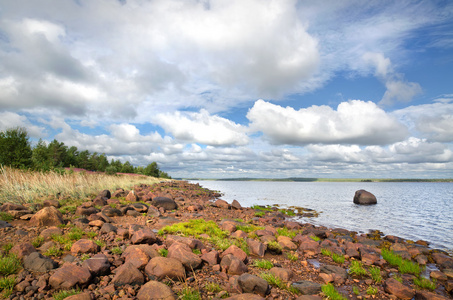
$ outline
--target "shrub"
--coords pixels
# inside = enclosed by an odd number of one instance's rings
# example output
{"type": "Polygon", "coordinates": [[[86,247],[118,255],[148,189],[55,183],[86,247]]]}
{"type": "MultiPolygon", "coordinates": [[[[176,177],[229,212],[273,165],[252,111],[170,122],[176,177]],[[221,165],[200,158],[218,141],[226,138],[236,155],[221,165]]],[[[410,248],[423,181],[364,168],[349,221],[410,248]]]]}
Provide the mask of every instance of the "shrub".
{"type": "Polygon", "coordinates": [[[382,281],[382,277],[380,271],[381,271],[379,267],[371,267],[370,266],[369,271],[373,280],[377,283],[381,283],[382,281]]]}
{"type": "Polygon", "coordinates": [[[428,279],[420,277],[417,277],[413,279],[414,284],[423,289],[427,289],[432,291],[436,289],[437,285],[437,283],[436,279],[433,279],[432,281],[428,279]]]}

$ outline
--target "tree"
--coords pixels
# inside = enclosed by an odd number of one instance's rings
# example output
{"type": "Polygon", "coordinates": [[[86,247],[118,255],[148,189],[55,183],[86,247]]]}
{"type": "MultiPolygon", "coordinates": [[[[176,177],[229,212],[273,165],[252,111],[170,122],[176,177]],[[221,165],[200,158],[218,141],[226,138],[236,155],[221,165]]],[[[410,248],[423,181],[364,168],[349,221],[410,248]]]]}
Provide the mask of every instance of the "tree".
{"type": "Polygon", "coordinates": [[[152,163],[147,165],[144,170],[144,174],[148,176],[159,177],[159,171],[160,171],[158,166],[156,162],[152,162],[152,163]]]}
{"type": "Polygon", "coordinates": [[[121,173],[132,173],[134,172],[134,168],[130,163],[129,161],[126,161],[123,165],[121,169],[121,173]]]}
{"type": "Polygon", "coordinates": [[[48,147],[48,151],[49,159],[53,168],[61,168],[65,167],[65,163],[68,150],[67,146],[65,146],[63,142],[58,142],[55,138],[53,141],[49,143],[48,147]]]}
{"type": "Polygon", "coordinates": [[[77,148],[78,147],[72,146],[68,149],[64,165],[65,167],[69,167],[73,166],[78,167],[78,160],[79,152],[77,148]]]}
{"type": "Polygon", "coordinates": [[[17,127],[0,132],[0,164],[17,168],[28,168],[32,166],[32,151],[29,140],[28,134],[25,128],[17,127]]]}
{"type": "Polygon", "coordinates": [[[33,149],[32,152],[32,157],[33,167],[35,170],[48,171],[52,168],[51,163],[49,159],[48,147],[46,143],[46,142],[41,139],[40,138],[37,144],[33,149]]]}

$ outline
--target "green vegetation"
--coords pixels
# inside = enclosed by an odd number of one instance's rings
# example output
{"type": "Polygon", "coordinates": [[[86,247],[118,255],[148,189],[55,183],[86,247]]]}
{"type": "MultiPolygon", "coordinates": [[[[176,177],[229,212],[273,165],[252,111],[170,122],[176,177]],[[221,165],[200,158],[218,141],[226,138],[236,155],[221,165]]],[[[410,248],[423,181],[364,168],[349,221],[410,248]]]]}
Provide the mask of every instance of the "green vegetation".
{"type": "Polygon", "coordinates": [[[287,252],[289,253],[286,253],[287,258],[291,261],[293,261],[293,262],[298,260],[298,255],[291,252],[287,252]]]}
{"type": "Polygon", "coordinates": [[[191,288],[190,287],[186,287],[177,295],[179,295],[179,299],[184,300],[201,300],[201,297],[199,291],[191,288]]]}
{"type": "Polygon", "coordinates": [[[352,290],[355,295],[359,295],[360,293],[360,291],[358,287],[354,285],[352,288],[352,290]]]}
{"type": "Polygon", "coordinates": [[[229,233],[220,229],[217,224],[213,221],[206,221],[202,219],[194,219],[187,222],[182,222],[167,226],[163,227],[158,233],[159,235],[170,234],[178,234],[186,236],[193,236],[198,238],[202,234],[208,234],[211,238],[216,237],[224,239],[224,238],[228,237],[229,233]]]}
{"type": "Polygon", "coordinates": [[[119,247],[113,247],[111,250],[112,253],[117,255],[121,255],[123,252],[123,250],[119,247]]]}
{"type": "Polygon", "coordinates": [[[53,256],[58,257],[62,255],[63,253],[63,251],[58,246],[54,246],[46,250],[43,254],[46,256],[53,256]]]}
{"type": "Polygon", "coordinates": [[[80,290],[72,289],[70,290],[62,290],[54,294],[53,295],[53,299],[56,300],[62,300],[70,296],[79,294],[80,292],[80,290]]]}
{"type": "Polygon", "coordinates": [[[315,236],[310,236],[311,239],[317,242],[321,240],[319,237],[315,236]]]}
{"type": "Polygon", "coordinates": [[[7,276],[9,277],[4,277],[0,279],[0,290],[1,294],[0,294],[3,299],[8,298],[12,293],[15,285],[16,277],[14,276],[7,276]]]}
{"type": "Polygon", "coordinates": [[[40,236],[37,236],[37,237],[33,239],[32,244],[35,248],[39,248],[43,243],[44,241],[44,237],[40,236]]]}
{"type": "Polygon", "coordinates": [[[162,248],[158,250],[159,254],[163,257],[167,257],[168,253],[168,250],[164,248],[162,248]]]}
{"type": "Polygon", "coordinates": [[[377,283],[381,283],[383,279],[382,278],[380,271],[381,271],[379,267],[374,267],[374,266],[369,268],[369,271],[373,280],[377,283]]]}
{"type": "Polygon", "coordinates": [[[6,212],[0,212],[0,220],[8,222],[13,220],[15,218],[12,215],[6,212]]]}
{"type": "Polygon", "coordinates": [[[272,252],[279,254],[282,253],[282,246],[276,241],[272,241],[267,244],[267,249],[272,252]]]}
{"type": "Polygon", "coordinates": [[[222,291],[222,289],[219,284],[212,282],[208,283],[203,287],[209,292],[212,293],[218,293],[222,291]]]}
{"type": "Polygon", "coordinates": [[[197,255],[200,255],[201,254],[201,250],[199,249],[195,249],[197,248],[193,249],[192,248],[192,252],[197,255]]]}
{"type": "Polygon", "coordinates": [[[259,275],[259,276],[267,281],[269,285],[275,286],[281,289],[285,289],[287,288],[284,282],[278,277],[271,273],[265,272],[264,272],[259,275]]]}
{"type": "Polygon", "coordinates": [[[248,224],[246,225],[237,225],[236,228],[237,230],[241,230],[246,233],[249,233],[257,230],[261,230],[265,228],[261,226],[251,225],[253,224],[248,224]]]}
{"type": "Polygon", "coordinates": [[[371,285],[367,288],[366,293],[369,295],[375,295],[379,292],[378,291],[377,287],[371,286],[371,285]]]}
{"type": "Polygon", "coordinates": [[[342,255],[340,255],[330,251],[330,250],[324,248],[322,249],[321,250],[321,254],[328,256],[332,258],[334,262],[341,264],[343,264],[345,261],[345,257],[342,255]]]}
{"type": "Polygon", "coordinates": [[[396,254],[392,251],[386,249],[382,249],[381,254],[382,256],[390,265],[399,267],[398,268],[400,273],[405,274],[407,273],[412,274],[418,276],[421,272],[422,270],[418,264],[410,260],[404,259],[400,256],[396,254]]]}
{"type": "Polygon", "coordinates": [[[254,260],[252,264],[252,266],[263,269],[270,269],[274,266],[272,262],[268,260],[264,259],[260,259],[262,260],[254,260]]]}
{"type": "Polygon", "coordinates": [[[328,299],[335,300],[347,300],[347,298],[346,298],[336,291],[335,287],[330,283],[327,284],[322,286],[322,291],[328,299]]]}
{"type": "Polygon", "coordinates": [[[403,283],[403,281],[402,277],[398,274],[395,274],[391,277],[393,278],[401,283],[403,283]]]}
{"type": "Polygon", "coordinates": [[[437,281],[438,280],[434,279],[432,281],[426,278],[421,277],[417,277],[413,279],[414,284],[423,289],[427,289],[432,291],[436,289],[437,287],[437,281]]]}
{"type": "Polygon", "coordinates": [[[101,246],[101,248],[106,246],[106,242],[103,240],[98,240],[100,239],[94,241],[100,248],[101,246]]]}
{"type": "Polygon", "coordinates": [[[258,211],[260,212],[255,212],[255,214],[253,214],[257,217],[262,217],[266,214],[265,213],[264,211],[258,211]]]}
{"type": "Polygon", "coordinates": [[[278,230],[277,231],[278,235],[283,236],[288,236],[286,237],[294,238],[296,236],[297,232],[293,230],[290,230],[286,227],[281,227],[276,229],[278,230]]]}
{"type": "Polygon", "coordinates": [[[20,268],[22,267],[20,259],[15,255],[13,254],[8,254],[8,255],[0,257],[0,275],[6,276],[11,275],[17,273],[20,268]]]}
{"type": "Polygon", "coordinates": [[[13,248],[13,244],[11,243],[6,243],[8,244],[4,244],[2,247],[3,250],[5,254],[8,254],[11,249],[13,248]]]}
{"type": "Polygon", "coordinates": [[[368,275],[368,273],[366,269],[364,269],[361,262],[355,260],[351,262],[348,273],[352,275],[360,277],[363,276],[368,275]]]}

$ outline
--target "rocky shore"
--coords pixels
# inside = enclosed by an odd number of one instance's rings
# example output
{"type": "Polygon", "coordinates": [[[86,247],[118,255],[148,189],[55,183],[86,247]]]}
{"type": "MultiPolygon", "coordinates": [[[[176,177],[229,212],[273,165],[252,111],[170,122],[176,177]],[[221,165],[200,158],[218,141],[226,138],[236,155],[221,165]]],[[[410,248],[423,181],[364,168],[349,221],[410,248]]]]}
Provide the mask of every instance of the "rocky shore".
{"type": "Polygon", "coordinates": [[[332,229],[294,221],[289,212],[278,208],[261,207],[245,208],[238,202],[228,203],[220,199],[220,194],[183,181],[170,181],[150,186],[142,185],[130,190],[102,191],[89,202],[75,203],[69,199],[48,199],[41,204],[23,205],[4,203],[0,208],[2,219],[8,221],[0,221],[0,241],[2,256],[0,263],[0,280],[12,279],[14,287],[7,288],[0,284],[4,296],[14,299],[62,299],[65,290],[69,300],[116,299],[327,299],[452,299],[453,283],[453,258],[444,252],[430,248],[427,242],[419,241],[414,242],[376,232],[361,234],[337,228],[332,229]],[[17,269],[7,268],[13,259],[18,259],[17,269]]]}

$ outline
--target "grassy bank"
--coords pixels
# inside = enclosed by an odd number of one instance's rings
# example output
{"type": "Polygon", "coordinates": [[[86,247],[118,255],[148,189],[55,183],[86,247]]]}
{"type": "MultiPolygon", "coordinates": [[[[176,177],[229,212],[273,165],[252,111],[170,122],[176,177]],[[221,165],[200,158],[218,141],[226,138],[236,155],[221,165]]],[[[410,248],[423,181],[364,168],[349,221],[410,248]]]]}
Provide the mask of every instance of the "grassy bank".
{"type": "Polygon", "coordinates": [[[285,182],[453,182],[453,179],[405,179],[380,178],[376,179],[358,178],[299,178],[293,177],[295,178],[226,178],[222,179],[204,178],[186,178],[183,180],[202,180],[225,181],[260,181],[285,182]]]}
{"type": "Polygon", "coordinates": [[[10,202],[17,203],[28,203],[46,199],[50,197],[57,197],[64,198],[69,197],[75,199],[84,199],[105,189],[114,190],[119,187],[124,188],[131,188],[135,185],[142,184],[153,184],[162,181],[162,179],[148,176],[110,175],[84,172],[74,173],[69,171],[64,173],[52,172],[38,172],[26,171],[4,167],[0,167],[0,203],[10,202]]]}

